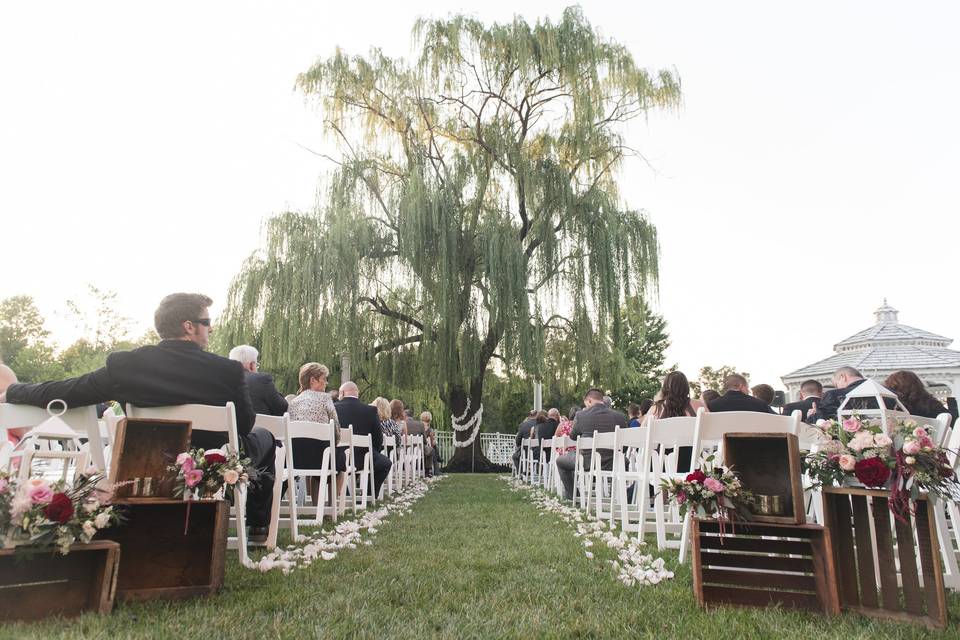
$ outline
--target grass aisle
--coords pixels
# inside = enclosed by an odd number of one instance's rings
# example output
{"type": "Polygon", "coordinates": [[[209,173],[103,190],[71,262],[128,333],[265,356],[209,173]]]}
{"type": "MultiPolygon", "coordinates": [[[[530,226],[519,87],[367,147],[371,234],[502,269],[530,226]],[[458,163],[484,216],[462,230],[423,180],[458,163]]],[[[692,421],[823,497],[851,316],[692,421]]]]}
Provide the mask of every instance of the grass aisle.
{"type": "Polygon", "coordinates": [[[850,614],[831,621],[815,615],[759,609],[724,609],[706,615],[694,603],[688,566],[669,562],[677,577],[659,585],[640,588],[622,586],[608,562],[614,551],[594,545],[595,560],[588,559],[572,528],[551,515],[541,515],[523,494],[510,491],[508,484],[494,476],[455,475],[440,482],[404,517],[393,516],[376,534],[374,545],[341,552],[335,560],[316,563],[285,576],[278,572],[262,574],[240,568],[232,555],[223,592],[213,599],[118,606],[110,617],[86,616],[77,621],[0,627],[1,638],[230,638],[287,638],[480,637],[489,638],[549,637],[616,638],[643,637],[695,639],[748,638],[956,638],[960,634],[960,597],[950,596],[951,626],[938,634],[919,627],[874,622],[850,614]]]}

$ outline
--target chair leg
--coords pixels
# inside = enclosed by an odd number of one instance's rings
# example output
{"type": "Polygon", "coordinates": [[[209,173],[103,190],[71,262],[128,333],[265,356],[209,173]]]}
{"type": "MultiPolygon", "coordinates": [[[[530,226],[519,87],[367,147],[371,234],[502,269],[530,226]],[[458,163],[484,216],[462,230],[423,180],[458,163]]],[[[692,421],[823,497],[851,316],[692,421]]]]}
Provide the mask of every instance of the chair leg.
{"type": "Polygon", "coordinates": [[[242,566],[249,567],[253,564],[249,557],[247,546],[247,538],[245,514],[247,498],[247,486],[240,484],[236,487],[235,494],[234,505],[238,544],[239,559],[242,566]]]}
{"type": "Polygon", "coordinates": [[[960,568],[958,568],[957,560],[953,548],[953,541],[950,536],[949,525],[944,510],[944,504],[937,503],[927,506],[935,511],[935,523],[944,565],[944,583],[948,588],[955,589],[960,585],[960,568]]]}
{"type": "Polygon", "coordinates": [[[283,471],[285,466],[285,451],[278,446],[275,453],[274,478],[275,478],[273,496],[268,534],[266,545],[267,550],[273,550],[276,546],[278,534],[283,471]]]}
{"type": "Polygon", "coordinates": [[[691,512],[687,511],[683,518],[682,529],[679,552],[679,556],[678,560],[680,564],[684,564],[686,559],[686,550],[688,542],[689,532],[691,527],[690,520],[691,512]]]}

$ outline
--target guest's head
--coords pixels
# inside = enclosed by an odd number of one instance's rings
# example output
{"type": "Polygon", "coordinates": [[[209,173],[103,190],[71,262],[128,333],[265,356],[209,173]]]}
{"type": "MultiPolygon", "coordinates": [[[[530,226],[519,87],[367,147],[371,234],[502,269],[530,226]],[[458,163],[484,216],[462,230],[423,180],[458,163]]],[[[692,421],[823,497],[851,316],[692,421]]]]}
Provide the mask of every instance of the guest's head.
{"type": "Polygon", "coordinates": [[[631,403],[628,407],[628,417],[632,419],[633,418],[639,418],[641,415],[641,410],[640,405],[635,403],[631,403]]]}
{"type": "Polygon", "coordinates": [[[656,404],[659,409],[657,414],[660,418],[679,417],[688,415],[691,411],[690,387],[686,376],[680,371],[672,371],[665,376],[660,391],[660,399],[656,404]]]}
{"type": "Polygon", "coordinates": [[[378,397],[370,404],[377,409],[378,415],[378,419],[383,422],[391,418],[391,403],[385,397],[378,397]]]}
{"type": "Polygon", "coordinates": [[[832,381],[836,389],[842,389],[859,380],[863,379],[862,375],[856,368],[845,366],[838,369],[832,376],[832,381]]]}
{"type": "Polygon", "coordinates": [[[535,418],[536,423],[543,423],[547,421],[548,417],[546,412],[541,410],[536,413],[535,418]]]}
{"type": "Polygon", "coordinates": [[[393,399],[395,400],[390,401],[390,415],[391,419],[396,420],[403,420],[405,416],[404,411],[404,405],[402,401],[398,399],[393,399]]]}
{"type": "Polygon", "coordinates": [[[750,390],[746,378],[739,374],[730,374],[724,378],[723,387],[723,392],[735,391],[750,395],[750,390]]]}
{"type": "Polygon", "coordinates": [[[573,421],[581,408],[577,406],[571,406],[568,411],[567,418],[569,421],[573,421]]]}
{"type": "Polygon", "coordinates": [[[338,401],[340,397],[340,393],[338,389],[334,389],[328,392],[330,396],[333,401],[338,401]]]}
{"type": "Polygon", "coordinates": [[[751,388],[753,396],[761,400],[769,405],[772,404],[775,396],[775,392],[772,386],[765,384],[758,384],[751,388]]]}
{"type": "Polygon", "coordinates": [[[163,339],[172,339],[190,341],[195,343],[203,349],[208,346],[210,333],[212,332],[209,311],[209,307],[212,303],[212,299],[202,294],[180,293],[174,293],[163,298],[155,312],[154,320],[156,332],[163,339]]]}
{"type": "Polygon", "coordinates": [[[339,389],[339,395],[341,399],[350,398],[359,398],[359,390],[357,385],[352,380],[342,383],[339,389]]]}
{"type": "Polygon", "coordinates": [[[650,410],[654,403],[653,399],[646,398],[641,401],[639,407],[640,411],[640,415],[643,416],[647,414],[650,410]]]}
{"type": "Polygon", "coordinates": [[[584,407],[589,408],[595,405],[604,403],[602,391],[596,388],[590,388],[583,397],[584,407]]]}
{"type": "Polygon", "coordinates": [[[823,390],[823,385],[816,380],[811,379],[803,382],[800,389],[800,398],[804,399],[812,397],[819,398],[822,396],[823,390]]]}
{"type": "Polygon", "coordinates": [[[304,364],[300,369],[298,376],[300,387],[298,393],[309,390],[314,391],[324,391],[326,388],[329,370],[325,365],[318,363],[313,362],[304,364]]]}
{"type": "Polygon", "coordinates": [[[884,386],[895,393],[906,408],[913,414],[920,414],[925,410],[933,409],[946,411],[941,402],[928,392],[922,380],[913,371],[901,370],[890,375],[884,382],[884,386]]]}
{"type": "Polygon", "coordinates": [[[256,372],[258,369],[258,350],[250,345],[240,345],[233,348],[229,353],[229,359],[240,362],[244,369],[251,372],[256,372]]]}
{"type": "Polygon", "coordinates": [[[419,417],[420,421],[426,425],[424,426],[429,426],[432,421],[432,416],[431,412],[427,411],[423,411],[419,417]]]}
{"type": "Polygon", "coordinates": [[[556,408],[550,408],[547,413],[548,419],[553,420],[559,423],[560,417],[560,411],[556,408]]]}
{"type": "Polygon", "coordinates": [[[713,401],[721,397],[721,395],[718,391],[711,389],[707,389],[702,392],[701,399],[706,405],[713,401]]]}
{"type": "Polygon", "coordinates": [[[537,415],[538,411],[535,409],[533,409],[528,412],[528,419],[535,419],[537,415]]]}

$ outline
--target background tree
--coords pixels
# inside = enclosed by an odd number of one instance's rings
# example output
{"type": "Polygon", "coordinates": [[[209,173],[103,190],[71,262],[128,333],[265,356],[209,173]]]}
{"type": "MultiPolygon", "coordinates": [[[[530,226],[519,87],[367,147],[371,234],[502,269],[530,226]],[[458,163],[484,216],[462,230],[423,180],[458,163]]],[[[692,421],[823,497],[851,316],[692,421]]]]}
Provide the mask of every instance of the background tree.
{"type": "MultiPolygon", "coordinates": [[[[702,390],[711,389],[723,393],[723,384],[724,380],[728,375],[737,374],[741,375],[749,381],[749,373],[738,371],[734,366],[724,365],[716,369],[709,366],[705,366],[700,369],[698,380],[698,387],[695,391],[697,396],[701,394],[702,390]]],[[[694,383],[691,383],[692,388],[694,383]]]]}
{"type": "Polygon", "coordinates": [[[613,388],[610,394],[618,408],[625,409],[631,403],[639,404],[642,399],[653,399],[660,388],[665,374],[677,367],[665,368],[665,351],[670,345],[666,321],[661,315],[652,313],[642,297],[633,297],[627,302],[624,323],[624,349],[622,353],[624,374],[621,383],[613,388]]]}
{"type": "MultiPolygon", "coordinates": [[[[496,359],[510,372],[541,376],[545,331],[559,324],[573,337],[575,357],[596,367],[596,341],[622,342],[621,305],[626,295],[644,295],[657,280],[658,252],[655,229],[640,212],[623,207],[615,178],[624,158],[634,153],[623,138],[623,124],[655,108],[676,107],[681,95],[674,72],[642,70],[623,46],[600,37],[577,8],[566,10],[560,20],[486,25],[466,16],[418,21],[413,29],[417,58],[412,64],[374,49],[366,56],[349,57],[339,50],[298,77],[298,88],[322,101],[327,129],[340,147],[323,206],[314,214],[286,213],[267,222],[265,247],[247,261],[231,289],[223,328],[232,341],[256,341],[269,368],[293,368],[310,357],[329,360],[345,348],[353,354],[355,371],[372,381],[390,380],[406,388],[433,386],[449,413],[471,419],[480,407],[488,365],[496,359]]],[[[471,468],[474,459],[486,460],[475,446],[458,450],[451,468],[471,468]]],[[[460,431],[457,440],[464,445],[473,432],[460,431]]]]}

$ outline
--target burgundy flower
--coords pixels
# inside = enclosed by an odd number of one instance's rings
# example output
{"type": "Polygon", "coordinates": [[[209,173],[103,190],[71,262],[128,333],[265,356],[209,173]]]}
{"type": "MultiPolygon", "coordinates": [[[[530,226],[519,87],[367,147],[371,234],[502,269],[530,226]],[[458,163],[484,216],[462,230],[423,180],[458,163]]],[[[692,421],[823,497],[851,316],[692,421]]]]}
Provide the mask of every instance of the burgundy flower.
{"type": "Polygon", "coordinates": [[[53,495],[51,501],[44,509],[44,516],[51,521],[61,524],[65,524],[70,520],[74,513],[74,507],[70,498],[65,494],[61,492],[53,495]]]}
{"type": "Polygon", "coordinates": [[[225,455],[221,451],[217,450],[212,450],[207,452],[203,455],[208,465],[220,463],[225,463],[227,459],[225,455]]]}
{"type": "Polygon", "coordinates": [[[854,469],[854,473],[857,479],[866,486],[871,487],[883,487],[891,475],[890,469],[878,458],[868,458],[857,462],[854,469]]]}
{"type": "Polygon", "coordinates": [[[699,468],[693,472],[687,475],[686,480],[688,482],[697,482],[702,484],[706,478],[706,475],[699,468]]]}

